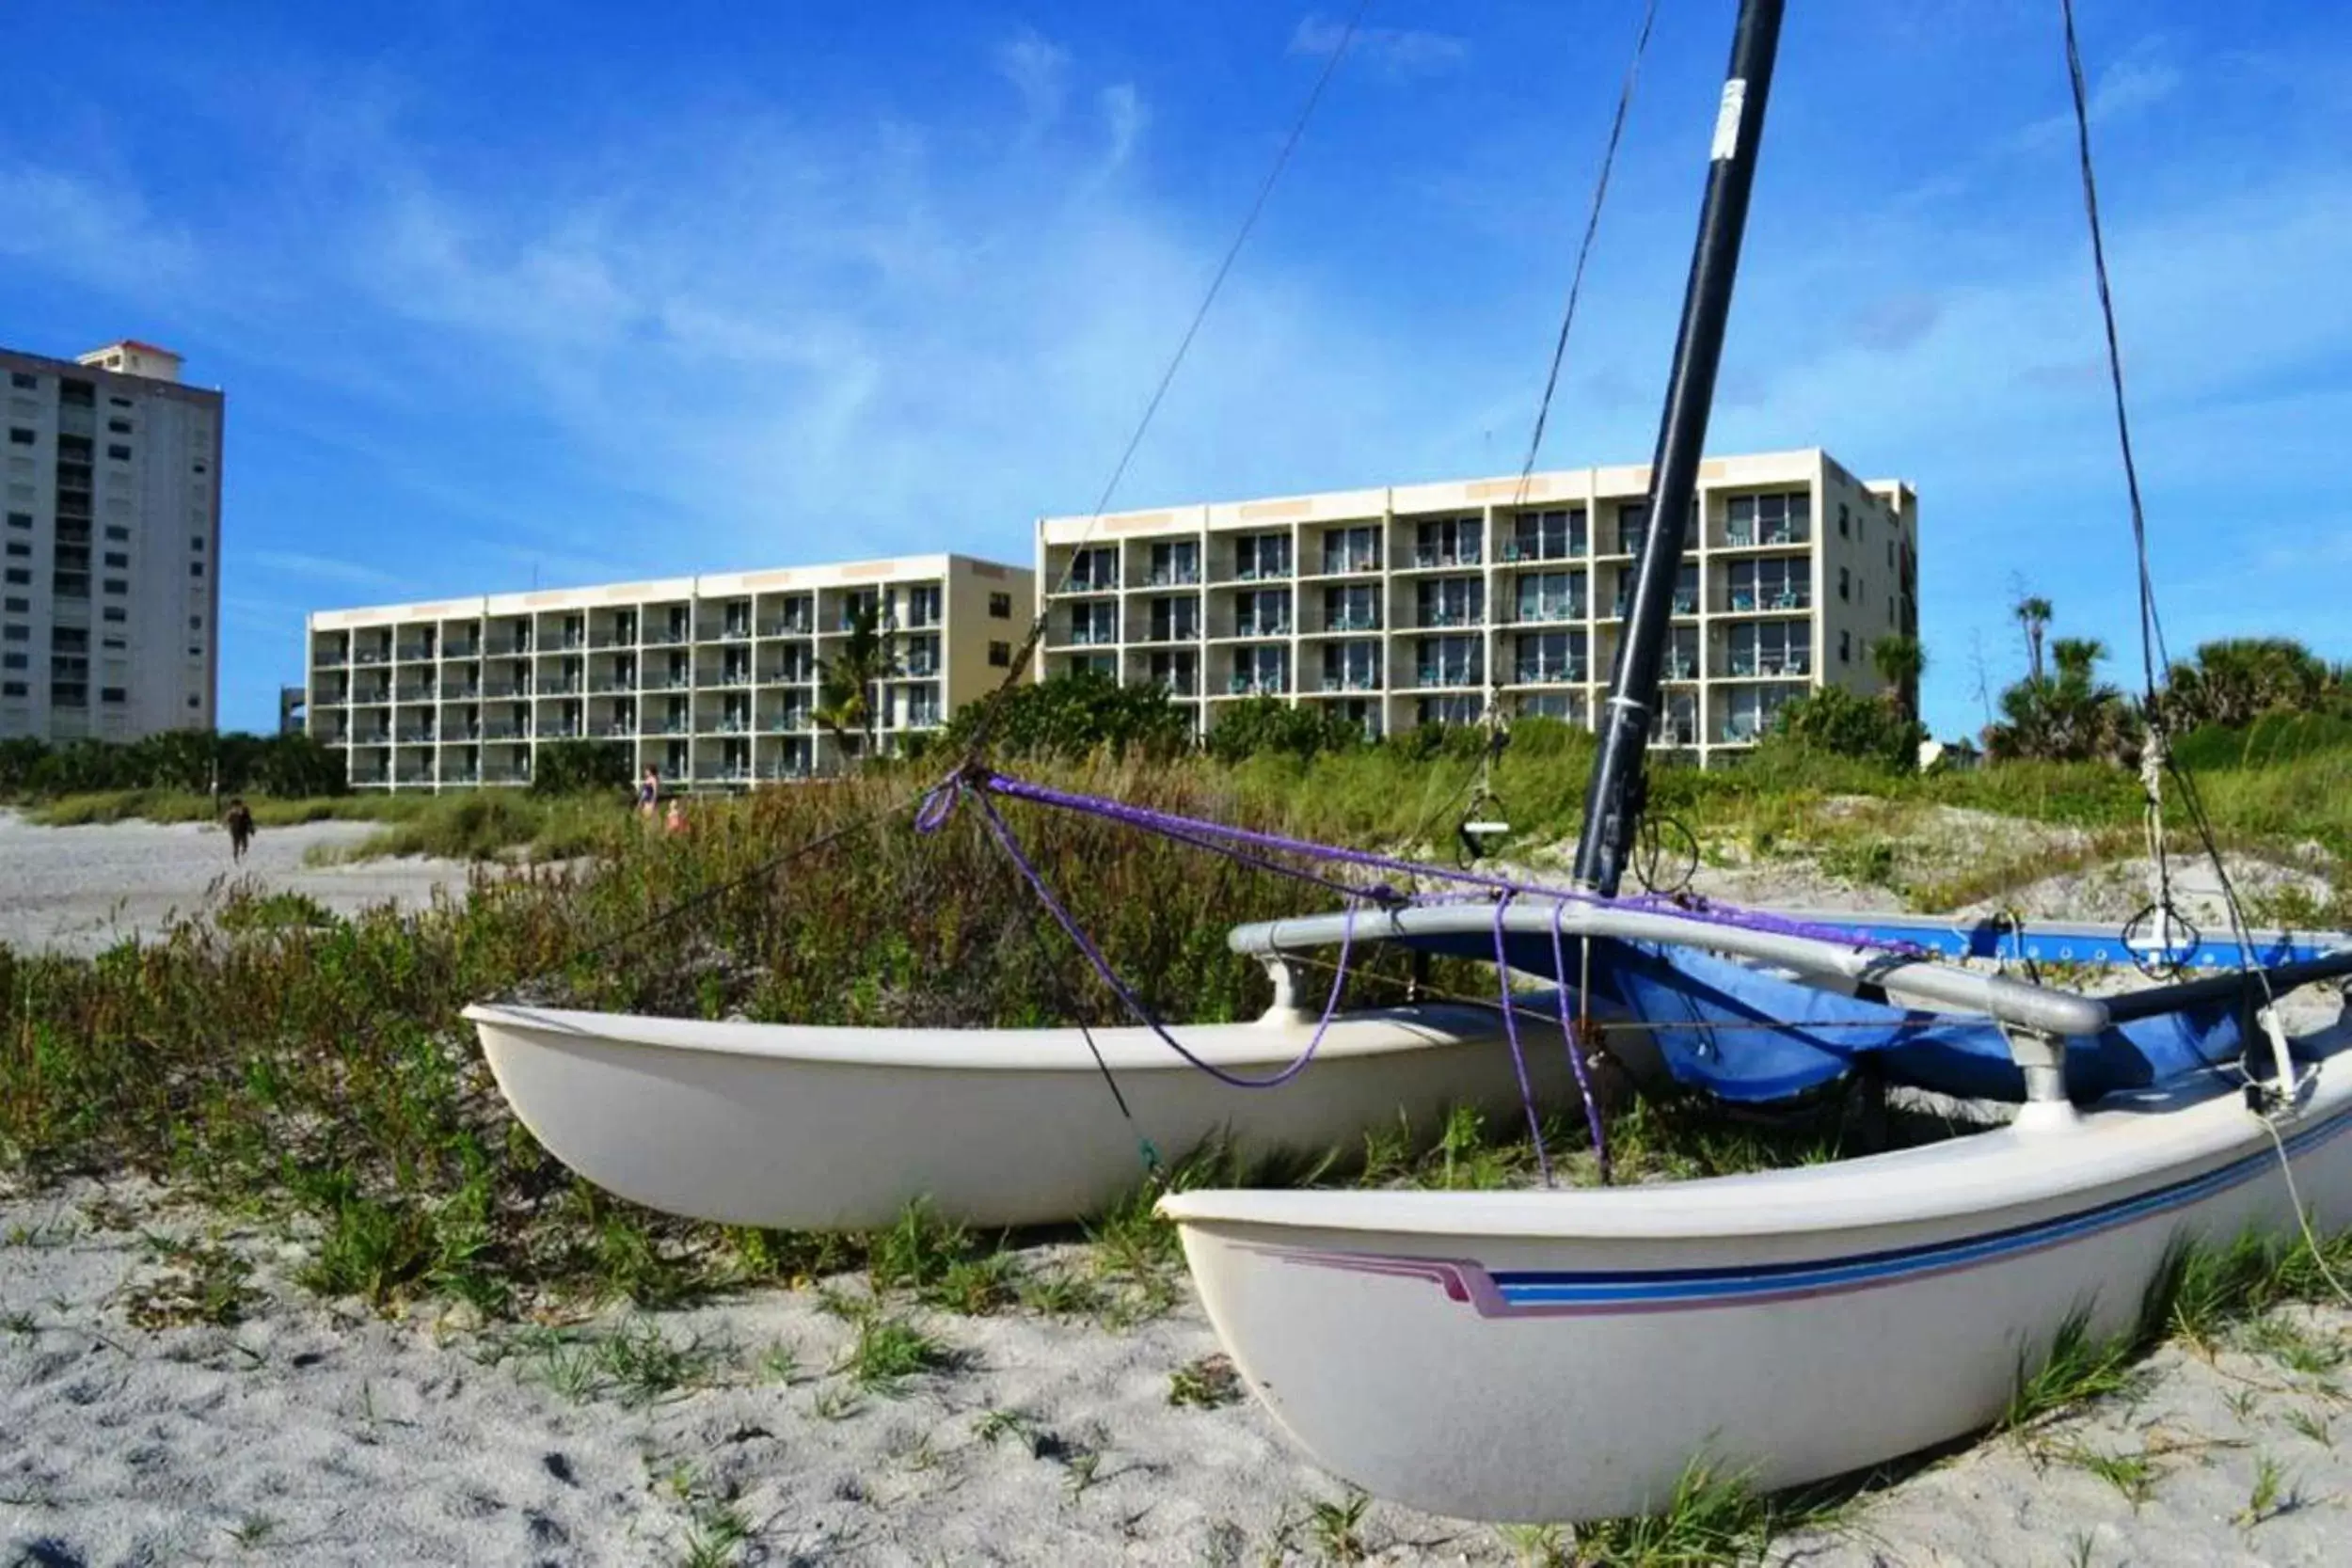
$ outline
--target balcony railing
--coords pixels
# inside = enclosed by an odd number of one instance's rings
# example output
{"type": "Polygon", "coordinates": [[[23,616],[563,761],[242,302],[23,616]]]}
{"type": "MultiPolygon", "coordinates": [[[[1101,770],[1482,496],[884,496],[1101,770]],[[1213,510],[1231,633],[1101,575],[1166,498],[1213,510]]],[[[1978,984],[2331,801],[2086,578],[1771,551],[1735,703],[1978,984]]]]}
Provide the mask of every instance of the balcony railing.
{"type": "Polygon", "coordinates": [[[1668,680],[1692,680],[1698,677],[1698,665],[1695,657],[1672,656],[1661,662],[1661,678],[1668,680]]]}
{"type": "Polygon", "coordinates": [[[437,737],[432,729],[411,729],[398,731],[398,740],[402,745],[433,744],[437,737]]]}
{"type": "Polygon", "coordinates": [[[1506,563],[1528,563],[1581,559],[1589,554],[1588,541],[1581,539],[1570,539],[1558,545],[1536,541],[1507,541],[1502,547],[1502,560],[1506,563]]]}
{"type": "Polygon", "coordinates": [[[348,665],[351,661],[348,650],[331,649],[321,652],[313,657],[313,667],[320,669],[341,668],[348,665]]]}
{"type": "Polygon", "coordinates": [[[528,723],[510,721],[496,721],[486,722],[480,728],[483,738],[493,740],[524,739],[531,736],[531,727],[528,723]]]}
{"type": "Polygon", "coordinates": [[[1242,695],[1282,694],[1289,690],[1287,679],[1279,675],[1257,675],[1236,674],[1229,677],[1228,688],[1229,694],[1242,695]]]}
{"type": "Polygon", "coordinates": [[[1322,575],[1345,575],[1359,573],[1377,572],[1380,568],[1380,559],[1377,552],[1352,551],[1327,554],[1322,558],[1322,575]]]}
{"type": "Polygon", "coordinates": [[[1154,588],[1168,588],[1196,586],[1200,582],[1200,575],[1197,566],[1155,568],[1147,575],[1145,586],[1154,588]]]}
{"type": "Polygon", "coordinates": [[[1728,673],[1735,677],[1775,677],[1809,675],[1810,655],[1798,654],[1777,657],[1752,655],[1742,656],[1735,653],[1729,659],[1728,673]]]}
{"type": "Polygon", "coordinates": [[[1548,623],[1581,620],[1586,616],[1586,601],[1581,598],[1547,597],[1530,601],[1521,601],[1518,610],[1520,623],[1548,623]]]}
{"type": "Polygon", "coordinates": [[[1465,687],[1482,684],[1483,674],[1479,668],[1472,666],[1421,666],[1416,671],[1417,684],[1422,687],[1465,687]]]}
{"type": "Polygon", "coordinates": [[[1581,659],[1521,662],[1515,668],[1515,684],[1532,685],[1580,683],[1586,679],[1586,662],[1581,659]]]}
{"type": "Polygon", "coordinates": [[[1414,563],[1417,568],[1423,569],[1462,566],[1476,566],[1483,563],[1483,550],[1476,546],[1464,547],[1422,546],[1415,550],[1414,563]]]}
{"type": "Polygon", "coordinates": [[[1248,582],[1289,579],[1294,574],[1288,562],[1270,564],[1244,563],[1236,567],[1235,581],[1248,582]]]}
{"type": "Polygon", "coordinates": [[[708,636],[706,641],[749,641],[753,635],[752,626],[747,623],[726,625],[708,636]]]}
{"type": "Polygon", "coordinates": [[[1421,626],[1428,627],[1468,627],[1482,625],[1485,617],[1481,611],[1438,607],[1423,611],[1420,622],[1421,626]]]}
{"type": "Polygon", "coordinates": [[[665,628],[659,630],[648,630],[644,637],[644,644],[650,646],[678,645],[688,641],[687,634],[683,628],[665,628]]]}
{"type": "Polygon", "coordinates": [[[1198,641],[1200,633],[1199,622],[1181,623],[1153,623],[1137,641],[1155,643],[1198,641]]]}
{"type": "Polygon", "coordinates": [[[1290,635],[1290,624],[1287,619],[1279,617],[1270,618],[1261,617],[1237,623],[1235,636],[1249,638],[1284,637],[1290,635]]]}
{"type": "Polygon", "coordinates": [[[433,659],[434,652],[430,645],[420,643],[402,644],[397,650],[397,660],[405,662],[421,662],[433,659]]]}
{"type": "Polygon", "coordinates": [[[710,725],[708,733],[734,735],[749,733],[750,727],[749,719],[742,716],[730,715],[723,716],[710,725]]]}
{"type": "Polygon", "coordinates": [[[443,771],[439,781],[444,784],[470,785],[480,783],[477,769],[454,768],[443,771]]]}
{"type": "Polygon", "coordinates": [[[394,700],[403,703],[428,702],[434,700],[436,693],[435,688],[430,685],[409,685],[397,688],[394,700]]]}
{"type": "Polygon", "coordinates": [[[1089,625],[1073,625],[1070,629],[1066,641],[1069,646],[1098,646],[1113,644],[1118,641],[1116,628],[1096,626],[1089,625]]]}
{"type": "Polygon", "coordinates": [[[386,652],[380,649],[363,649],[356,652],[353,657],[353,663],[372,665],[388,661],[386,652]]]}
{"type": "Polygon", "coordinates": [[[751,673],[749,667],[736,667],[705,673],[700,683],[705,689],[747,686],[751,684],[751,673]]]}
{"type": "Polygon", "coordinates": [[[511,641],[490,641],[485,644],[486,653],[493,657],[528,657],[531,652],[531,643],[526,640],[511,641]]]}
{"type": "Polygon", "coordinates": [[[636,689],[636,681],[633,675],[613,675],[594,677],[588,683],[589,693],[599,694],[632,691],[636,689]]]}
{"type": "Polygon", "coordinates": [[[1350,632],[1373,631],[1379,629],[1381,617],[1375,610],[1356,611],[1344,611],[1329,620],[1327,629],[1334,631],[1350,632]]]}
{"type": "Polygon", "coordinates": [[[1322,679],[1321,689],[1327,692],[1348,691],[1377,691],[1380,684],[1377,675],[1361,673],[1339,674],[1326,673],[1322,679]]]}
{"type": "Polygon", "coordinates": [[[526,680],[517,682],[487,682],[483,688],[484,692],[488,698],[529,697],[532,691],[532,683],[526,680]]]}

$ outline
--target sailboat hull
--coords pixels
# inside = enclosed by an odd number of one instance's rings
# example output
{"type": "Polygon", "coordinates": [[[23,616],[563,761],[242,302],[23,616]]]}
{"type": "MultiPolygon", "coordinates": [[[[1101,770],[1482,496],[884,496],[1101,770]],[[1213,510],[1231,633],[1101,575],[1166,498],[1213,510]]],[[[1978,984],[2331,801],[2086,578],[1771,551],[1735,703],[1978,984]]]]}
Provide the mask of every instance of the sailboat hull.
{"type": "MultiPolygon", "coordinates": [[[[1839,1164],[1629,1190],[1497,1194],[1195,1192],[1165,1198],[1214,1325],[1251,1387],[1319,1465],[1379,1496],[1438,1513],[1498,1522],[1576,1521],[1658,1510],[1694,1461],[1769,1490],[1877,1465],[1994,1423],[2070,1314],[2084,1312],[2098,1336],[2127,1330],[2171,1248],[2185,1238],[2296,1234],[2296,1212],[2270,1132],[2233,1093],[2118,1098],[2066,1127],[2018,1127],[1839,1164]]],[[[2280,1130],[2303,1199],[2323,1228],[2352,1223],[2352,1060],[2332,1054],[2316,1068],[2316,1091],[2280,1130]]]]}
{"type": "MultiPolygon", "coordinates": [[[[1190,1065],[1145,1029],[1067,1029],[973,1031],[813,1027],[677,1020],[487,1005],[468,1008],[498,1084],[520,1119],[554,1155],[589,1180],[644,1206],[708,1221],[794,1228],[858,1228],[887,1225],[918,1197],[955,1222],[993,1227],[1065,1221],[1097,1212],[1144,1180],[1143,1139],[1168,1160],[1222,1136],[1240,1157],[1360,1149],[1364,1132],[1405,1117],[1424,1134],[1456,1103],[1517,1117],[1520,1090],[1497,1013],[1474,1007],[1403,1007],[1335,1019],[1313,1062],[1291,1083],[1266,1089],[1232,1088],[1190,1065]],[[1093,1053],[1098,1050],[1134,1117],[1123,1117],[1093,1053]]],[[[1288,1017],[1178,1030],[1187,1048],[1232,1073],[1262,1077],[1280,1069],[1310,1043],[1315,1021],[1288,1017]]],[[[1532,1078],[1551,1104],[1575,1092],[1559,1033],[1526,1021],[1520,1030],[1532,1078]]]]}

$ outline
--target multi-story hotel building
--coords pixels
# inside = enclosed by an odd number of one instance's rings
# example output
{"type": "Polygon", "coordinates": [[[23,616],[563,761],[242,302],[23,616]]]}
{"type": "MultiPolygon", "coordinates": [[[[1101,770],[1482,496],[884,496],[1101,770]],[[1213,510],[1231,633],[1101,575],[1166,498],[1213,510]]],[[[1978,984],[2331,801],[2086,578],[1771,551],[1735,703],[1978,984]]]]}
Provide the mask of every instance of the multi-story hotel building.
{"type": "MultiPolygon", "coordinates": [[[[1041,677],[1086,668],[1168,687],[1207,731],[1232,704],[1260,693],[1325,706],[1380,734],[1426,722],[1476,722],[1493,703],[1506,715],[1545,714],[1589,725],[1613,671],[1624,605],[1645,536],[1646,465],[1368,489],[1038,522],[1036,558],[1048,624],[1041,677]]],[[[1833,682],[1865,693],[1879,690],[1869,647],[1887,634],[1917,635],[1916,494],[1902,481],[1860,482],[1820,450],[1704,460],[1674,603],[1673,640],[1654,741],[1707,759],[1751,747],[1782,705],[1812,687],[1833,682]]]]}
{"type": "Polygon", "coordinates": [[[307,729],[344,753],[355,787],[405,789],[528,783],[537,748],[569,738],[609,739],[628,748],[634,770],[655,766],[668,782],[722,787],[821,772],[838,761],[842,742],[817,723],[820,667],[838,655],[855,620],[871,611],[889,631],[897,672],[876,687],[872,705],[876,745],[887,752],[1003,680],[1033,611],[1036,592],[1029,570],[949,554],[318,612],[308,617],[307,729]]]}
{"type": "Polygon", "coordinates": [[[0,545],[0,737],[127,740],[163,730],[213,727],[216,691],[223,393],[180,384],[181,356],[149,344],[126,340],[67,361],[1,348],[0,545]]]}

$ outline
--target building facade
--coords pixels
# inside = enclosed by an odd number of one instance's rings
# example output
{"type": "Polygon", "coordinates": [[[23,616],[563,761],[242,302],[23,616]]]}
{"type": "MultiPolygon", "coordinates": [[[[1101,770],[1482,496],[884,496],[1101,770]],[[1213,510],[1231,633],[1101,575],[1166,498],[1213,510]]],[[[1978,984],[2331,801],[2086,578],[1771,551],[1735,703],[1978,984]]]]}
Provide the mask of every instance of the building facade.
{"type": "Polygon", "coordinates": [[[842,759],[843,741],[818,722],[821,668],[841,654],[853,623],[869,610],[888,632],[897,672],[872,688],[873,745],[888,752],[1003,681],[1036,600],[1029,570],[952,555],[929,556],[317,612],[308,617],[307,730],[342,752],[355,788],[419,789],[529,783],[539,747],[579,737],[617,741],[628,748],[633,770],[658,767],[665,781],[721,788],[822,772],[842,759]]]}
{"type": "MultiPolygon", "coordinates": [[[[1041,678],[1086,668],[1168,687],[1205,733],[1232,704],[1262,693],[1323,706],[1380,735],[1425,722],[1477,722],[1493,704],[1505,716],[1542,714],[1590,726],[1614,664],[1624,604],[1647,531],[1645,465],[1230,502],[1037,523],[1037,562],[1047,627],[1041,678]]],[[[1870,644],[1887,635],[1917,636],[1916,494],[1907,483],[1857,480],[1819,449],[1704,460],[1674,603],[1673,641],[1653,743],[1709,760],[1749,749],[1787,701],[1827,682],[1875,693],[1870,644]]]]}
{"type": "Polygon", "coordinates": [[[213,727],[215,720],[224,396],[180,383],[181,356],[149,344],[125,340],[70,361],[0,348],[0,736],[125,741],[163,730],[213,727]]]}

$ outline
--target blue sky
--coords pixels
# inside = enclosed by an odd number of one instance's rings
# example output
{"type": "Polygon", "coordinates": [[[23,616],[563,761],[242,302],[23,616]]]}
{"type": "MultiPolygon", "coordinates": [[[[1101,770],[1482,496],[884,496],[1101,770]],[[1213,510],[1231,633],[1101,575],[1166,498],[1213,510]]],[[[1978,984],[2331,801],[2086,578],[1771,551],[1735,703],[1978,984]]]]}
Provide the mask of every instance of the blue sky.
{"type": "MultiPolygon", "coordinates": [[[[1346,12],[1258,0],[691,8],[610,4],[176,5],[122,2],[0,9],[0,343],[65,355],[122,335],[167,342],[230,394],[223,712],[230,726],[272,722],[276,683],[299,678],[302,612],[336,605],[942,547],[1026,561],[1034,515],[1089,509],[1346,12]]],[[[2102,371],[2053,0],[1806,0],[1791,8],[1710,446],[1720,451],[1822,444],[1855,471],[1919,484],[1929,717],[1946,733],[1979,723],[1979,669],[1996,690],[2023,660],[2007,608],[2023,585],[2056,601],[2058,630],[2134,646],[2127,521],[2102,371]]],[[[1136,505],[1515,470],[1522,451],[1639,0],[1373,1],[1367,24],[1114,503],[1136,505]]],[[[2176,648],[2223,633],[2282,632],[2352,657],[2342,597],[2352,541],[2340,453],[2352,413],[2352,15],[2310,3],[2081,0],[2106,213],[2162,601],[2176,648]]],[[[1731,18],[1730,0],[1663,0],[1544,462],[1644,461],[1650,451],[1731,18]]]]}

